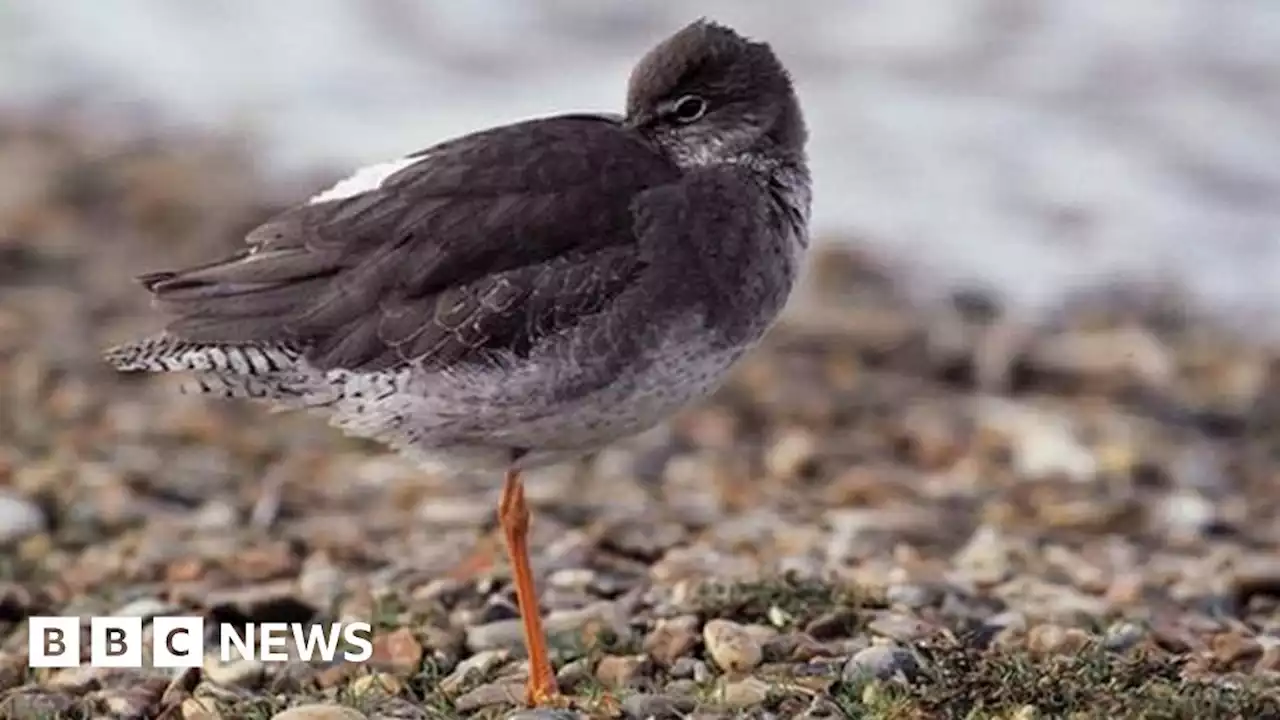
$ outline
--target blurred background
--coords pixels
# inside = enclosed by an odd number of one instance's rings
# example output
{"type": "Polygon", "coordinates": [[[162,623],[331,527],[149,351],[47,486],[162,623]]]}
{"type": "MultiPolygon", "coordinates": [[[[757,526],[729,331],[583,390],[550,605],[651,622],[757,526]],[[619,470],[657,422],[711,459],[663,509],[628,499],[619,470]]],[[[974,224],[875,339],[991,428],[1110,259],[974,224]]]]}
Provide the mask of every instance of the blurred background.
{"type": "Polygon", "coordinates": [[[691,3],[485,0],[464,4],[394,0],[372,6],[352,0],[229,1],[211,5],[146,0],[121,0],[107,10],[91,0],[9,2],[0,7],[0,106],[21,109],[67,102],[127,125],[145,119],[154,126],[244,131],[254,139],[254,162],[276,179],[318,169],[337,171],[413,150],[449,136],[508,120],[573,109],[620,109],[630,64],[656,39],[700,14],[721,20],[773,43],[796,75],[812,130],[816,229],[880,249],[935,283],[978,282],[1035,311],[1111,279],[1178,282],[1212,310],[1255,313],[1272,325],[1280,245],[1280,7],[1268,0],[1084,0],[1067,4],[1010,0],[837,0],[786,5],[726,0],[691,3]]]}
{"type": "MultiPolygon", "coordinates": [[[[659,39],[703,14],[771,43],[795,76],[811,131],[815,245],[806,282],[773,333],[718,395],[652,432],[572,466],[542,470],[529,484],[545,609],[569,629],[600,621],[653,654],[654,619],[699,601],[688,583],[777,575],[853,583],[880,604],[856,621],[815,624],[829,595],[807,595],[780,616],[748,600],[695,606],[698,623],[714,617],[828,636],[825,653],[842,660],[878,636],[909,644],[937,629],[985,628],[1019,643],[1074,647],[1078,639],[1178,656],[1178,673],[1219,678],[1272,673],[1280,666],[1280,492],[1280,360],[1280,2],[1272,0],[836,0],[818,2],[524,0],[224,0],[209,4],[168,0],[10,0],[0,3],[0,689],[29,688],[54,707],[78,692],[113,693],[130,683],[26,675],[22,620],[37,612],[145,614],[177,608],[245,619],[377,615],[391,640],[379,645],[379,668],[413,680],[399,696],[421,703],[437,686],[419,683],[428,663],[442,678],[475,652],[518,645],[499,556],[474,563],[491,532],[496,485],[427,476],[373,446],[344,439],[315,419],[177,395],[169,378],[117,377],[100,363],[100,348],[159,327],[132,275],[223,254],[266,217],[353,170],[477,128],[560,111],[620,110],[631,64],[659,39]],[[423,635],[424,612],[440,627],[423,635]]],[[[212,669],[209,677],[254,692],[264,672],[212,669]]],[[[658,665],[633,668],[653,690],[675,677],[658,665]]],[[[684,652],[711,666],[695,624],[684,652]]],[[[330,693],[349,679],[340,673],[304,686],[330,693]]],[[[161,701],[131,688],[140,708],[161,701]]]]}

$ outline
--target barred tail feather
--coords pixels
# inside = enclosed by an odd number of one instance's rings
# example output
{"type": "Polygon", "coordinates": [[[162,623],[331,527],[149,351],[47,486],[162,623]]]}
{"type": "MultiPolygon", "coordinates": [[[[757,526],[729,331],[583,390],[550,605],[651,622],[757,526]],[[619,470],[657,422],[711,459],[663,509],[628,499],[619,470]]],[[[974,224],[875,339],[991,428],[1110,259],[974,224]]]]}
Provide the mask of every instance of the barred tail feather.
{"type": "Polygon", "coordinates": [[[188,342],[168,334],[163,333],[110,349],[104,353],[105,360],[121,372],[189,372],[226,374],[236,376],[260,377],[289,371],[297,365],[301,353],[287,346],[221,345],[188,342]]]}

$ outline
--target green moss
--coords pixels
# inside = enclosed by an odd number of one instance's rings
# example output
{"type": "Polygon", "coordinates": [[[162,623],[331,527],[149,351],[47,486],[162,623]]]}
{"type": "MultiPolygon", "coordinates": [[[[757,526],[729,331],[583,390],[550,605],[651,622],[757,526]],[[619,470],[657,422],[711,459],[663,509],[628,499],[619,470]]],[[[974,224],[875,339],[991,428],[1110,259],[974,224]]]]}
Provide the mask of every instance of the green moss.
{"type": "Polygon", "coordinates": [[[979,720],[983,718],[1142,718],[1152,720],[1200,720],[1206,718],[1280,718],[1280,684],[1255,679],[1236,687],[1182,679],[1182,661],[1139,656],[1123,656],[1097,651],[1062,657],[1035,658],[1024,652],[1001,650],[983,651],[955,646],[934,645],[918,648],[927,663],[926,678],[908,686],[896,684],[876,684],[871,692],[847,684],[836,687],[836,700],[849,718],[882,718],[923,717],[962,720],[979,720]]]}
{"type": "Polygon", "coordinates": [[[700,587],[694,599],[694,610],[705,619],[722,618],[739,622],[775,624],[774,620],[782,620],[783,629],[801,627],[821,614],[840,608],[859,608],[863,603],[863,598],[854,588],[821,581],[797,578],[791,574],[777,577],[747,582],[725,583],[711,582],[700,587]]]}

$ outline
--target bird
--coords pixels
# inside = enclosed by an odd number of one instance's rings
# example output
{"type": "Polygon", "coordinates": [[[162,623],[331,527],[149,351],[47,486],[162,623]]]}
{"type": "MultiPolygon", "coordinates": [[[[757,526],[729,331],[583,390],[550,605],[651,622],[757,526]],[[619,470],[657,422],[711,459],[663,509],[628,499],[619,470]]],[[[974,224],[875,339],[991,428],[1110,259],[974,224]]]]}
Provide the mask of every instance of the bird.
{"type": "Polygon", "coordinates": [[[794,286],[809,244],[811,182],[806,152],[807,132],[793,79],[768,43],[743,36],[725,25],[703,17],[675,31],[641,57],[627,80],[625,113],[563,113],[518,121],[448,139],[392,162],[370,166],[247,232],[244,249],[206,264],[137,277],[167,322],[160,332],[105,350],[105,360],[120,372],[181,373],[185,391],[217,397],[256,399],[276,409],[317,412],[348,434],[375,440],[432,470],[502,475],[498,509],[530,666],[525,703],[537,707],[560,697],[542,626],[527,540],[530,518],[521,474],[531,468],[574,459],[656,426],[686,405],[711,393],[776,320],[794,286]]]}

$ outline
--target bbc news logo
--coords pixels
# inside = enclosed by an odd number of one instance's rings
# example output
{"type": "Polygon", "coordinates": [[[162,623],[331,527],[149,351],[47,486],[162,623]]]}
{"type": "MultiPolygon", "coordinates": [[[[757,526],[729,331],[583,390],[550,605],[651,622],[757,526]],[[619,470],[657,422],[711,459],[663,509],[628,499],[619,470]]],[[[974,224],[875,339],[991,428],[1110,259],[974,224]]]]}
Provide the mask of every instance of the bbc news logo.
{"type": "MultiPolygon", "coordinates": [[[[269,623],[239,625],[219,624],[219,660],[224,663],[240,660],[254,660],[262,662],[287,662],[292,659],[361,662],[367,661],[372,655],[371,626],[363,622],[327,624],[269,623]],[[296,654],[290,654],[291,641],[296,654]]],[[[146,637],[142,617],[90,617],[89,665],[93,667],[138,668],[144,665],[146,637]]],[[[202,667],[205,657],[205,620],[198,616],[155,616],[151,621],[150,666],[160,668],[202,667]]],[[[29,618],[29,667],[63,668],[81,666],[82,619],[74,616],[34,616],[29,618]]]]}

